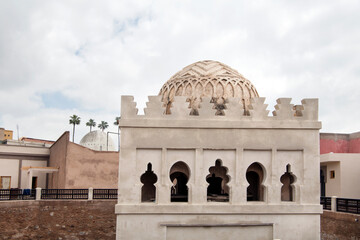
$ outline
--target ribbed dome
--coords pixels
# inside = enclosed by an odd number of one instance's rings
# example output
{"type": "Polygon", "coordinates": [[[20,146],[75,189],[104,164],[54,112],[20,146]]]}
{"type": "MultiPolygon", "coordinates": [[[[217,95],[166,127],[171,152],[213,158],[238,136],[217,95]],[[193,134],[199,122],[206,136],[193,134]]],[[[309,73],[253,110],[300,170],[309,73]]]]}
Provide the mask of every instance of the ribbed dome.
{"type": "Polygon", "coordinates": [[[107,135],[106,133],[102,131],[96,130],[97,131],[92,131],[88,133],[81,139],[80,144],[81,145],[90,149],[98,151],[115,151],[114,144],[111,138],[110,137],[107,141],[107,135]]]}
{"type": "Polygon", "coordinates": [[[227,98],[232,97],[241,98],[245,112],[247,112],[250,99],[255,97],[259,97],[257,91],[250,81],[245,78],[235,70],[225,64],[215,61],[207,60],[194,63],[184,68],[171,77],[162,87],[159,94],[162,96],[162,100],[166,106],[170,106],[175,96],[187,96],[190,103],[190,107],[194,110],[191,114],[196,115],[196,110],[199,106],[202,97],[210,97],[215,104],[222,105],[226,103],[227,98]]]}

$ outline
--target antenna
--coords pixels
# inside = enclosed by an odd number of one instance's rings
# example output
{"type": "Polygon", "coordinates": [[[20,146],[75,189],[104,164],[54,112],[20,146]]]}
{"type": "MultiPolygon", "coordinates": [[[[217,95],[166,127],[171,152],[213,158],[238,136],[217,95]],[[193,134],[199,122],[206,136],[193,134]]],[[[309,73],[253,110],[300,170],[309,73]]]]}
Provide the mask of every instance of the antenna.
{"type": "Polygon", "coordinates": [[[16,126],[17,130],[17,134],[18,142],[20,140],[19,135],[19,125],[18,124],[16,126]]]}

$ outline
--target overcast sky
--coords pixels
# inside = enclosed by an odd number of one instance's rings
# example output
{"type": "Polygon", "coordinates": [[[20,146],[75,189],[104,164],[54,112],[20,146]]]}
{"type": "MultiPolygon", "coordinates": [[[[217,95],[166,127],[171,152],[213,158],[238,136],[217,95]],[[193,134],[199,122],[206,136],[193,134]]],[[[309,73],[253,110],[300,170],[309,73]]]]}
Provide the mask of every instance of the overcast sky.
{"type": "Polygon", "coordinates": [[[304,0],[294,1],[185,1],[15,1],[0,0],[0,126],[13,131],[17,139],[16,125],[19,125],[19,136],[56,140],[64,131],[72,131],[68,116],[75,114],[81,117],[81,125],[76,127],[76,143],[90,130],[84,125],[91,117],[98,123],[103,120],[109,123],[108,131],[116,131],[113,121],[120,113],[120,95],[134,95],[139,107],[144,108],[148,95],[157,95],[163,84],[175,73],[187,65],[200,60],[217,60],[234,68],[253,83],[261,97],[266,97],[269,111],[273,111],[276,99],[282,97],[292,97],[292,104],[299,104],[302,98],[319,98],[320,104],[319,116],[323,126],[322,132],[333,132],[348,133],[360,131],[360,26],[360,1],[308,1],[304,0]]]}

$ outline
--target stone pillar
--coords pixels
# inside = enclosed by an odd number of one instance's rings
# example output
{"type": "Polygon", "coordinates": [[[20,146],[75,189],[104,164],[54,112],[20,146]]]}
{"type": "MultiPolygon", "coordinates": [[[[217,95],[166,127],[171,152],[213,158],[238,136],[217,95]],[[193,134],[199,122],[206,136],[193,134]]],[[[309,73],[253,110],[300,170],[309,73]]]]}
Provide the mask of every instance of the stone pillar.
{"type": "Polygon", "coordinates": [[[337,196],[332,196],[331,199],[331,211],[336,212],[337,210],[337,196]]]}
{"type": "Polygon", "coordinates": [[[34,200],[41,200],[41,190],[43,189],[39,188],[36,188],[36,199],[34,200]]]}
{"type": "Polygon", "coordinates": [[[195,156],[195,168],[192,173],[192,175],[195,179],[194,183],[191,187],[191,191],[189,191],[189,196],[191,196],[190,201],[191,198],[191,203],[196,204],[203,204],[207,202],[207,184],[205,181],[207,172],[204,169],[203,149],[199,148],[200,149],[196,149],[195,156]]]}
{"type": "Polygon", "coordinates": [[[91,186],[88,190],[88,200],[93,200],[93,189],[91,186]]]}
{"type": "Polygon", "coordinates": [[[161,162],[160,169],[161,167],[160,180],[159,185],[156,185],[156,189],[157,193],[156,192],[157,203],[160,204],[169,204],[170,202],[171,191],[170,190],[171,185],[170,184],[170,180],[168,175],[167,162],[166,160],[167,150],[166,148],[162,148],[161,162]]]}

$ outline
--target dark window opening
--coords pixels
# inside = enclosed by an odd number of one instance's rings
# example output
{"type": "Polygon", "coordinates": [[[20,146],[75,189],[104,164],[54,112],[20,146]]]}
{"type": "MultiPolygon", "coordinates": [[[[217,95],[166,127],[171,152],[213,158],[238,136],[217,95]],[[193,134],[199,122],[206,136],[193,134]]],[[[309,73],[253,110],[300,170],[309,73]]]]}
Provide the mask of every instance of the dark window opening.
{"type": "Polygon", "coordinates": [[[295,179],[294,176],[291,171],[290,167],[291,167],[289,163],[286,167],[286,172],[281,176],[280,181],[283,185],[281,188],[281,201],[293,201],[293,188],[292,184],[293,184],[295,179]]]}
{"type": "Polygon", "coordinates": [[[206,177],[206,180],[209,184],[207,190],[207,200],[209,201],[224,202],[228,202],[229,200],[229,188],[227,184],[228,183],[230,179],[229,175],[227,175],[228,170],[226,167],[222,166],[222,163],[220,159],[219,159],[215,161],[215,166],[209,168],[209,170],[210,174],[206,177]]]}
{"type": "Polygon", "coordinates": [[[335,171],[333,170],[331,171],[330,172],[330,178],[333,179],[335,178],[335,171]]]}
{"type": "Polygon", "coordinates": [[[262,184],[264,180],[264,174],[263,169],[260,165],[259,163],[252,163],[247,170],[246,174],[246,178],[249,184],[248,188],[247,189],[247,201],[264,201],[264,187],[262,184]]]}
{"type": "Polygon", "coordinates": [[[326,194],[326,185],[324,172],[321,168],[320,172],[320,176],[321,192],[321,196],[325,196],[326,194]]]}
{"type": "Polygon", "coordinates": [[[171,202],[188,202],[188,189],[187,185],[186,185],[189,179],[190,173],[188,166],[183,162],[177,162],[171,167],[170,172],[170,179],[173,184],[171,187],[171,202]]]}
{"type": "Polygon", "coordinates": [[[147,169],[143,175],[142,173],[140,180],[143,184],[142,188],[141,189],[141,201],[144,202],[155,202],[156,194],[156,188],[154,185],[157,181],[157,177],[155,173],[152,170],[152,164],[148,162],[147,169]]]}
{"type": "Polygon", "coordinates": [[[32,189],[38,188],[37,187],[37,183],[38,177],[35,176],[35,178],[33,175],[32,180],[32,189]]]}

